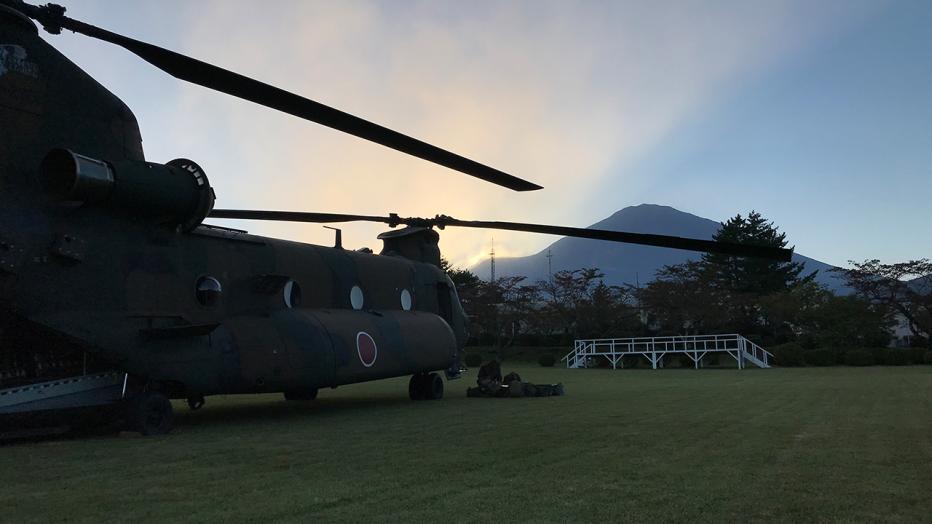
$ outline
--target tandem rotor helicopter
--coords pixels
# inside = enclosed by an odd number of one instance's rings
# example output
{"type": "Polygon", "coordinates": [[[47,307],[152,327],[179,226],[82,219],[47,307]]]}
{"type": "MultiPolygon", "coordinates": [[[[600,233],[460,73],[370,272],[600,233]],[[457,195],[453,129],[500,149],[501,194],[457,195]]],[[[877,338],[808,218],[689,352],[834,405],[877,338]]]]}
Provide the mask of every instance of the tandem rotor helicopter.
{"type": "Polygon", "coordinates": [[[214,209],[215,193],[203,169],[192,160],[178,159],[163,164],[146,161],[135,116],[123,102],[39,37],[34,19],[52,35],[67,30],[118,45],[174,77],[321,124],[515,191],[538,190],[538,185],[333,108],[215,66],[66,17],[63,6],[34,6],[18,0],[0,0],[0,395],[0,418],[7,429],[27,427],[49,415],[70,414],[87,421],[105,411],[143,434],[162,434],[172,429],[172,398],[185,399],[196,410],[208,395],[280,392],[289,400],[310,400],[323,388],[411,374],[409,393],[413,400],[442,398],[445,380],[457,377],[469,326],[451,279],[441,269],[437,230],[450,226],[511,230],[729,254],[790,260],[791,250],[674,237],[523,223],[459,220],[441,214],[431,219],[299,212],[214,209]],[[379,254],[313,245],[250,235],[238,230],[204,224],[207,218],[333,223],[355,221],[383,222],[394,229],[379,236],[384,246],[379,254]]]}

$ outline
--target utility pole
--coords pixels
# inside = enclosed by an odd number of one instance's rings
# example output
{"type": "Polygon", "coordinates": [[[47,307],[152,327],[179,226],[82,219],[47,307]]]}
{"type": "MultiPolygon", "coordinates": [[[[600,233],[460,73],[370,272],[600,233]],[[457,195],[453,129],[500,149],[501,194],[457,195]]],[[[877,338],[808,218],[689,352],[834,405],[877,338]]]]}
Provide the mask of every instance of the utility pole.
{"type": "Polygon", "coordinates": [[[552,269],[552,255],[551,250],[548,246],[548,252],[546,256],[548,259],[548,277],[551,287],[553,283],[552,276],[553,276],[552,269]]]}

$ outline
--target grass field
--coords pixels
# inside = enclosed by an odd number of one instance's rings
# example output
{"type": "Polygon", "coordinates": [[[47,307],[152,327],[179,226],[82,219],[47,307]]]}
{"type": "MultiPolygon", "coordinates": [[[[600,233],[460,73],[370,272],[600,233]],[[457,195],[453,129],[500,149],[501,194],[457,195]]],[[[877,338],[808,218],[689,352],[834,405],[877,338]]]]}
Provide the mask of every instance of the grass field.
{"type": "Polygon", "coordinates": [[[189,412],[178,403],[175,433],[162,438],[100,437],[32,442],[0,447],[0,522],[89,521],[411,521],[749,521],[930,521],[932,512],[932,367],[738,370],[571,370],[523,365],[516,368],[528,381],[565,383],[566,397],[515,399],[467,399],[464,392],[475,375],[448,384],[446,400],[414,403],[406,399],[406,380],[400,379],[322,391],[319,400],[309,405],[288,404],[273,396],[211,398],[203,411],[189,412]]]}

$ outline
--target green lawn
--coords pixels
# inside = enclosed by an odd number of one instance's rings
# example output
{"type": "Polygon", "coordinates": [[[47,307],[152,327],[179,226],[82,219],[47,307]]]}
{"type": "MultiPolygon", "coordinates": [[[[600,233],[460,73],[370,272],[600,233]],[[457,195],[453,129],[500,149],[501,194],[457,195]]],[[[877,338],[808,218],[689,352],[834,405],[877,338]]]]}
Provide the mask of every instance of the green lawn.
{"type": "Polygon", "coordinates": [[[163,438],[95,437],[0,446],[0,522],[91,521],[363,521],[668,521],[741,522],[751,520],[808,521],[929,521],[932,509],[932,367],[735,370],[571,370],[522,365],[515,369],[529,381],[565,383],[566,397],[514,399],[466,399],[465,390],[476,376],[447,384],[447,398],[438,402],[410,402],[405,378],[323,391],[318,401],[308,405],[287,404],[276,396],[210,398],[203,411],[189,412],[178,403],[177,431],[163,438]]]}

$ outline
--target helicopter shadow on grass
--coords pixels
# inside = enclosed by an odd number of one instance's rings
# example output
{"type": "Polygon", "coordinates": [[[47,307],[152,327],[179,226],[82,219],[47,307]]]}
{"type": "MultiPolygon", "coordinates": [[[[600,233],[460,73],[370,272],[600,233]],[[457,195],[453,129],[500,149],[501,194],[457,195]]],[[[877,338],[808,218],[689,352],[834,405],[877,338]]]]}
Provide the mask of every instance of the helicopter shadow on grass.
{"type": "Polygon", "coordinates": [[[261,402],[226,403],[218,406],[207,406],[195,412],[180,407],[176,412],[175,425],[180,430],[223,425],[238,424],[266,423],[280,421],[293,421],[297,419],[313,419],[332,418],[348,415],[356,416],[403,406],[410,406],[413,402],[406,396],[399,395],[394,397],[380,397],[374,398],[358,397],[324,398],[311,401],[290,401],[269,399],[261,402]]]}
{"type": "MultiPolygon", "coordinates": [[[[380,397],[374,398],[358,397],[326,398],[309,401],[289,401],[274,399],[259,401],[244,398],[242,402],[226,401],[219,405],[209,406],[195,412],[176,404],[175,423],[177,432],[226,426],[248,426],[280,422],[294,422],[302,419],[309,420],[333,419],[338,417],[364,415],[411,405],[412,401],[403,394],[393,397],[380,397]]],[[[56,420],[26,431],[9,433],[0,429],[0,447],[70,441],[74,440],[118,438],[123,435],[130,436],[139,434],[121,432],[121,423],[116,418],[102,417],[94,424],[83,423],[79,425],[68,424],[74,420],[73,416],[63,420],[56,420]]]]}

